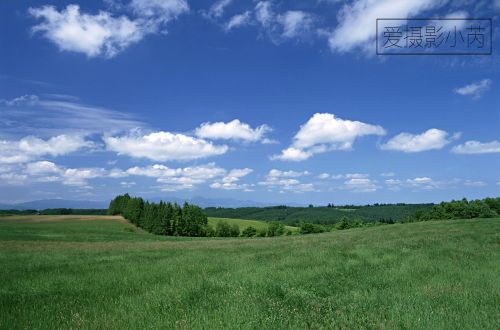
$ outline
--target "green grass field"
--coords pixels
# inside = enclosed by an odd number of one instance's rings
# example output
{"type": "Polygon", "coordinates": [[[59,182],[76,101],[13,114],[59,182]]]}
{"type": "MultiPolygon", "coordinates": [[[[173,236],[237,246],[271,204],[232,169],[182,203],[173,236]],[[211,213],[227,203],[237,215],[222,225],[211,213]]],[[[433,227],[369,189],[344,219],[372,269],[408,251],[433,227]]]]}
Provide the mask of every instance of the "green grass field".
{"type": "Polygon", "coordinates": [[[219,328],[264,329],[294,328],[463,329],[498,329],[500,322],[500,219],[463,220],[402,224],[363,228],[313,235],[247,239],[175,238],[153,236],[136,229],[118,217],[40,217],[0,218],[0,329],[109,328],[174,328],[197,329],[219,328]]]}
{"type": "MultiPolygon", "coordinates": [[[[250,226],[254,227],[258,230],[267,230],[269,224],[263,221],[253,220],[234,219],[230,218],[220,218],[208,217],[208,222],[214,229],[218,222],[223,221],[227,222],[230,225],[236,224],[240,227],[240,232],[246,228],[250,226]]],[[[300,228],[291,226],[285,226],[285,229],[294,232],[298,232],[300,228]]]]}

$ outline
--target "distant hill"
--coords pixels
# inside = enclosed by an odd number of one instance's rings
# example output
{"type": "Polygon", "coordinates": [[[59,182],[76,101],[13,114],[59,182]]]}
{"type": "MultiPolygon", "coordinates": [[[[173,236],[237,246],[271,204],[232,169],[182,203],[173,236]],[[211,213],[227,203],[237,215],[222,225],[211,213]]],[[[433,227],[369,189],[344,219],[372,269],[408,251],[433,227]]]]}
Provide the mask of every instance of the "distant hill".
{"type": "Polygon", "coordinates": [[[73,200],[53,199],[48,199],[46,200],[39,200],[26,202],[22,203],[12,204],[0,204],[0,209],[7,210],[5,209],[25,210],[34,209],[39,210],[53,208],[61,208],[84,209],[104,209],[108,207],[110,201],[77,201],[73,200]]]}
{"type": "Polygon", "coordinates": [[[356,206],[352,205],[348,206],[330,207],[296,207],[284,206],[262,207],[222,208],[205,208],[204,212],[209,217],[244,219],[266,221],[279,221],[291,225],[296,226],[303,222],[307,222],[323,224],[330,224],[335,223],[344,217],[353,220],[359,219],[368,222],[380,221],[384,222],[399,221],[414,216],[416,212],[422,212],[429,211],[434,204],[374,204],[376,205],[356,206]]]}
{"type": "MultiPolygon", "coordinates": [[[[82,201],[58,199],[45,199],[13,204],[0,204],[0,210],[5,210],[9,209],[22,210],[35,209],[37,210],[57,208],[88,209],[106,209],[109,205],[109,201],[82,201]]],[[[186,199],[177,197],[158,197],[148,198],[149,201],[157,202],[161,200],[182,204],[186,201],[204,208],[209,207],[227,207],[231,208],[236,207],[263,207],[273,205],[248,200],[226,199],[214,199],[198,196],[186,199]]]]}

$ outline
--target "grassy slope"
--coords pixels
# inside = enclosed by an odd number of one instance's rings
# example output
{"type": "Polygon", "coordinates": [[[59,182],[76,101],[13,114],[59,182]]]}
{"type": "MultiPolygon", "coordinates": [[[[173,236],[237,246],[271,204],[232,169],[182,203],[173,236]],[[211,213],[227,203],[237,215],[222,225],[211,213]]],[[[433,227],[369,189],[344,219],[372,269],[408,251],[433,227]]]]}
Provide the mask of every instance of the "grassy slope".
{"type": "Polygon", "coordinates": [[[129,231],[130,226],[121,220],[71,220],[50,222],[0,221],[0,328],[52,328],[56,327],[125,328],[177,327],[182,328],[330,328],[461,328],[465,329],[496,328],[500,322],[499,298],[500,278],[499,219],[431,222],[355,229],[324,234],[260,239],[207,239],[177,240],[129,231]]]}
{"type": "MultiPolygon", "coordinates": [[[[265,229],[267,230],[268,226],[266,222],[254,220],[235,219],[227,218],[217,218],[209,217],[208,219],[209,225],[211,225],[214,229],[218,222],[223,221],[227,222],[230,225],[236,224],[239,226],[240,230],[241,231],[250,226],[252,226],[258,230],[265,229]]],[[[298,227],[289,226],[285,226],[286,229],[293,231],[298,231],[298,227]]]]}

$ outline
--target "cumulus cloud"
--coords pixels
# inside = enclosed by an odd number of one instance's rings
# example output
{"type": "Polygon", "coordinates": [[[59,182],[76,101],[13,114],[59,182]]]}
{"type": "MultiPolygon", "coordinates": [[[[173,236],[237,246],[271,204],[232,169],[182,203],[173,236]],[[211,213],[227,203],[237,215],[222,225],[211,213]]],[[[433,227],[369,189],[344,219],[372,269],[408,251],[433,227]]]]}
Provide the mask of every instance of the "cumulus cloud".
{"type": "Polygon", "coordinates": [[[371,52],[375,52],[375,47],[374,43],[376,32],[375,23],[377,18],[407,18],[416,16],[428,10],[438,8],[445,4],[447,0],[409,0],[405,1],[395,0],[380,0],[376,1],[370,0],[354,0],[353,2],[344,5],[340,11],[337,19],[339,23],[335,29],[330,34],[328,40],[329,46],[331,50],[341,52],[346,52],[358,49],[363,49],[371,52]]]}
{"type": "Polygon", "coordinates": [[[330,178],[330,174],[328,173],[322,173],[318,175],[317,178],[323,180],[329,179],[330,178]]]}
{"type": "Polygon", "coordinates": [[[289,148],[282,150],[281,154],[272,156],[272,159],[286,160],[291,161],[300,161],[308,159],[315,154],[335,150],[348,150],[352,149],[353,144],[357,138],[369,135],[385,135],[386,133],[382,127],[377,125],[372,125],[357,121],[345,120],[328,113],[316,113],[303,125],[300,127],[299,131],[295,136],[292,144],[289,148]]]}
{"type": "Polygon", "coordinates": [[[87,141],[82,137],[80,136],[58,135],[45,140],[32,136],[28,136],[18,140],[0,140],[0,163],[24,163],[43,156],[51,156],[55,157],[64,155],[89,147],[93,146],[93,142],[87,141]]]}
{"type": "Polygon", "coordinates": [[[389,190],[398,191],[404,188],[409,188],[416,191],[425,190],[444,189],[453,188],[463,180],[456,178],[448,180],[435,180],[429,177],[425,176],[419,176],[421,177],[410,178],[405,180],[399,179],[388,179],[384,181],[385,185],[389,190]]]}
{"type": "Polygon", "coordinates": [[[344,184],[343,188],[355,192],[375,192],[378,188],[375,181],[368,178],[352,178],[344,182],[344,184]]]}
{"type": "Polygon", "coordinates": [[[303,176],[310,175],[310,172],[306,171],[299,171],[301,172],[291,170],[287,171],[284,171],[276,169],[271,169],[268,174],[268,177],[274,177],[272,178],[283,177],[299,177],[303,176]]]}
{"type": "Polygon", "coordinates": [[[80,52],[85,54],[89,57],[95,57],[101,55],[108,57],[112,57],[133,43],[140,41],[144,37],[144,32],[137,22],[135,22],[124,16],[118,17],[114,17],[108,12],[102,11],[95,15],[86,14],[80,13],[80,9],[78,5],[70,5],[59,12],[54,6],[46,6],[39,8],[30,8],[29,13],[36,18],[44,20],[43,22],[33,27],[33,32],[40,32],[48,39],[58,46],[60,50],[67,51],[80,52]]]}
{"type": "Polygon", "coordinates": [[[228,177],[227,182],[232,180],[228,178],[234,178],[232,182],[233,183],[245,175],[250,169],[235,170],[228,172],[224,169],[216,166],[212,163],[204,165],[187,167],[183,168],[171,168],[161,164],[157,164],[145,167],[132,167],[125,171],[128,175],[135,176],[143,176],[155,178],[160,185],[160,189],[164,191],[192,190],[198,185],[217,178],[228,177]]]}
{"type": "Polygon", "coordinates": [[[200,138],[216,140],[237,140],[251,142],[262,141],[267,133],[271,131],[270,127],[266,125],[263,125],[253,128],[249,125],[241,122],[237,119],[227,123],[221,122],[209,123],[211,122],[204,123],[198,128],[195,131],[195,135],[200,138]]]}
{"type": "Polygon", "coordinates": [[[253,184],[242,184],[238,183],[240,179],[248,175],[254,171],[249,168],[244,168],[242,169],[233,169],[225,176],[221,180],[211,183],[210,187],[214,189],[235,190],[252,191],[253,184]]]}
{"type": "Polygon", "coordinates": [[[290,147],[283,150],[282,150],[281,154],[270,156],[271,160],[293,161],[301,161],[306,160],[311,157],[313,153],[292,147],[290,147]]]}
{"type": "Polygon", "coordinates": [[[465,96],[470,96],[475,99],[477,99],[481,97],[485,92],[489,90],[492,84],[492,80],[490,79],[483,79],[483,80],[469,84],[459,88],[454,89],[453,92],[460,95],[465,96]]]}
{"type": "Polygon", "coordinates": [[[40,161],[27,164],[24,170],[24,174],[28,176],[32,180],[36,182],[61,182],[65,185],[91,188],[88,184],[88,180],[107,176],[107,171],[102,168],[66,168],[49,161],[40,161]]]}
{"type": "Polygon", "coordinates": [[[450,137],[449,134],[445,131],[433,128],[426,131],[421,134],[401,133],[391,139],[381,146],[381,150],[390,150],[401,151],[409,153],[421,152],[423,151],[440,149],[459,137],[458,133],[450,137]]]}
{"type": "Polygon", "coordinates": [[[128,135],[114,137],[110,136],[102,138],[106,144],[107,150],[116,152],[121,155],[125,155],[136,158],[145,158],[157,161],[191,160],[224,154],[229,148],[224,145],[215,145],[203,139],[196,138],[182,134],[175,134],[163,131],[143,135],[138,132],[132,132],[128,135]]]}
{"type": "Polygon", "coordinates": [[[500,141],[494,141],[482,143],[482,142],[471,140],[473,141],[468,141],[462,144],[455,146],[450,151],[457,154],[479,154],[496,153],[500,153],[500,141]]]}
{"type": "Polygon", "coordinates": [[[370,174],[362,173],[355,173],[337,174],[323,173],[316,177],[323,180],[330,179],[334,180],[349,179],[357,179],[368,178],[370,174]]]}
{"type": "Polygon", "coordinates": [[[157,32],[163,24],[188,11],[189,7],[185,0],[132,0],[130,7],[138,17],[134,19],[124,16],[115,17],[112,13],[102,10],[95,14],[81,13],[79,5],[72,4],[59,11],[53,6],[46,6],[28,9],[31,15],[42,22],[31,28],[34,33],[41,33],[46,38],[55,44],[60,50],[83,53],[89,57],[103,56],[110,58],[122,51],[132,44],[140,41],[148,34],[157,32]]]}
{"type": "Polygon", "coordinates": [[[311,183],[303,183],[297,179],[300,177],[311,174],[307,171],[300,172],[292,171],[283,171],[275,169],[271,169],[266,176],[265,181],[258,182],[258,185],[264,186],[271,190],[274,189],[278,189],[282,191],[296,192],[297,193],[315,191],[315,186],[311,183]]]}

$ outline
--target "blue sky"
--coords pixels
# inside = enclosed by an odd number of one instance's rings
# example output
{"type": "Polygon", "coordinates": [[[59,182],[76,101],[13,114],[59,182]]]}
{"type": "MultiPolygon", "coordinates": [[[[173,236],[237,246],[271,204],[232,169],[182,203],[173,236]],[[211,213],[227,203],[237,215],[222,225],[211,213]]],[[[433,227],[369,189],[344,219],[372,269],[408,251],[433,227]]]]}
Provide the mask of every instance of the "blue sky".
{"type": "Polygon", "coordinates": [[[306,1],[277,1],[109,0],[105,1],[12,1],[0,3],[0,176],[0,202],[8,203],[50,198],[105,200],[125,191],[148,198],[188,197],[227,198],[272,203],[315,203],[434,202],[465,197],[474,198],[500,195],[500,61],[497,54],[499,1],[398,1],[394,0],[306,1]],[[484,56],[375,56],[375,19],[379,17],[493,17],[493,55],[484,56]]]}

